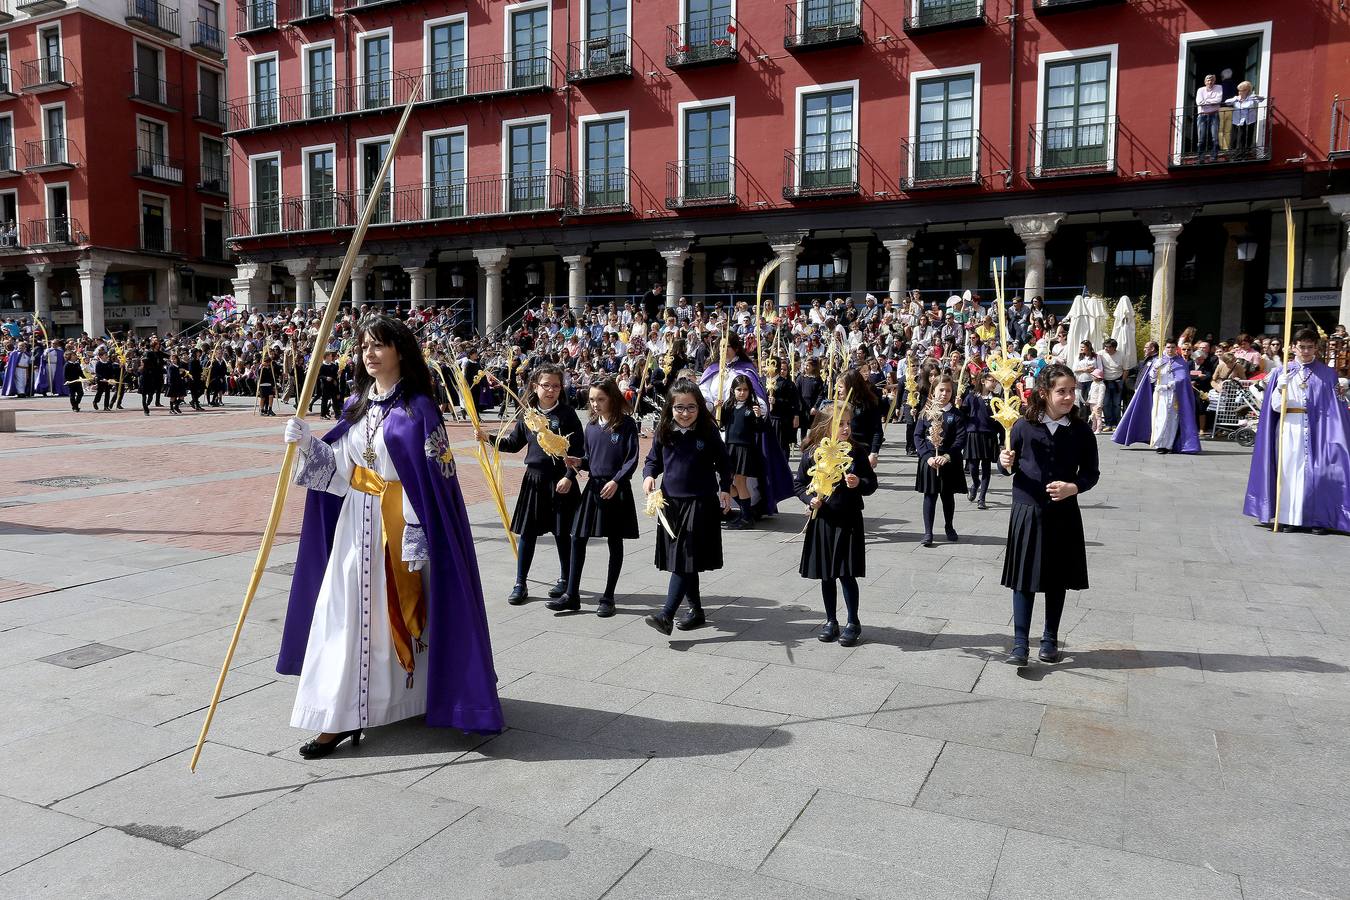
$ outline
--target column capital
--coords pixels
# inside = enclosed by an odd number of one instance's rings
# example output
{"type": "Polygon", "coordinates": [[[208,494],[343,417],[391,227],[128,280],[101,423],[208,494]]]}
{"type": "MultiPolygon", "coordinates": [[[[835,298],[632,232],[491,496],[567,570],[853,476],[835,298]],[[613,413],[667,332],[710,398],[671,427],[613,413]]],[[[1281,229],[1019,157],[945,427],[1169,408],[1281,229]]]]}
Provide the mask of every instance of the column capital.
{"type": "Polygon", "coordinates": [[[587,257],[589,253],[590,247],[589,243],[555,243],[552,246],[559,256],[565,260],[570,257],[587,257]]]}
{"type": "Polygon", "coordinates": [[[487,248],[473,250],[474,257],[482,268],[490,274],[500,274],[510,258],[511,252],[510,248],[487,248]]]}
{"type": "Polygon", "coordinates": [[[1342,195],[1329,195],[1322,198],[1329,208],[1332,213],[1340,217],[1350,225],[1350,194],[1344,194],[1342,195]]]}
{"type": "Polygon", "coordinates": [[[1045,242],[1054,234],[1058,226],[1067,215],[1063,213],[1044,213],[1042,214],[1007,216],[1004,220],[1024,242],[1045,242]]]}
{"type": "Polygon", "coordinates": [[[284,265],[290,275],[294,278],[303,278],[307,277],[312,278],[317,270],[317,260],[310,258],[308,259],[296,259],[284,261],[284,265]]]}
{"type": "Polygon", "coordinates": [[[782,232],[765,232],[764,236],[769,245],[777,252],[781,252],[779,248],[785,248],[791,246],[799,249],[811,232],[807,230],[793,230],[782,232]]]}
{"type": "Polygon", "coordinates": [[[894,228],[883,228],[875,230],[875,234],[884,244],[888,241],[892,241],[907,240],[912,242],[922,230],[920,227],[896,227],[894,228]]]}
{"type": "Polygon", "coordinates": [[[1200,209],[1194,206],[1177,206],[1142,209],[1135,211],[1136,217],[1151,229],[1156,225],[1176,225],[1178,230],[1190,221],[1200,209]]]}
{"type": "Polygon", "coordinates": [[[658,253],[666,262],[668,266],[675,264],[682,264],[689,254],[688,247],[681,249],[676,248],[668,249],[659,249],[658,253]]]}
{"type": "Polygon", "coordinates": [[[561,257],[564,262],[570,269],[579,268],[586,265],[589,261],[590,257],[584,253],[572,254],[562,255],[561,257]]]}
{"type": "Polygon", "coordinates": [[[29,274],[36,279],[50,274],[53,269],[53,264],[50,262],[40,262],[36,263],[30,263],[26,265],[26,269],[29,274]]]}
{"type": "Polygon", "coordinates": [[[692,247],[696,236],[691,232],[680,231],[676,232],[661,232],[652,234],[652,242],[655,249],[659,252],[673,252],[677,251],[687,253],[692,247]]]}
{"type": "Polygon", "coordinates": [[[1184,226],[1180,223],[1160,223],[1147,226],[1154,238],[1155,244],[1175,244],[1184,226]]]}
{"type": "Polygon", "coordinates": [[[907,254],[909,250],[913,247],[914,241],[912,238],[897,238],[893,239],[883,239],[881,242],[884,248],[889,252],[893,254],[898,253],[907,254]]]}
{"type": "MultiPolygon", "coordinates": [[[[260,279],[266,276],[266,271],[270,266],[260,263],[240,263],[236,265],[236,280],[243,280],[252,281],[260,279]]],[[[83,260],[80,264],[81,268],[85,267],[85,263],[83,260]]]]}
{"type": "Polygon", "coordinates": [[[375,257],[368,255],[360,255],[355,258],[353,267],[351,271],[353,276],[360,275],[364,276],[369,274],[374,267],[375,261],[375,257]]]}
{"type": "Polygon", "coordinates": [[[77,265],[78,274],[82,277],[101,277],[105,275],[110,265],[110,261],[94,258],[80,259],[77,265]]]}
{"type": "Polygon", "coordinates": [[[404,272],[415,278],[430,272],[430,267],[423,265],[401,265],[404,272]]]}

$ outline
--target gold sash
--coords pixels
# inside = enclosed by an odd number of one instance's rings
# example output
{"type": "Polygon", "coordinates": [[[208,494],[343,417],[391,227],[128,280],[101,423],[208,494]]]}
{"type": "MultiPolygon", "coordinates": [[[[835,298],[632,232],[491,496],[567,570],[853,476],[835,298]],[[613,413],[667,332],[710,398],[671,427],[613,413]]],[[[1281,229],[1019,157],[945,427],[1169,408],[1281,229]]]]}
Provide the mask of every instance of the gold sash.
{"type": "Polygon", "coordinates": [[[379,553],[385,564],[387,603],[393,641],[400,663],[408,674],[407,684],[411,688],[415,663],[414,642],[420,651],[425,647],[421,640],[426,621],[426,610],[420,573],[408,571],[407,565],[396,557],[387,540],[390,535],[402,535],[405,524],[403,513],[403,493],[400,481],[387,482],[371,469],[359,466],[354,468],[350,482],[352,489],[380,498],[382,532],[379,553]]]}

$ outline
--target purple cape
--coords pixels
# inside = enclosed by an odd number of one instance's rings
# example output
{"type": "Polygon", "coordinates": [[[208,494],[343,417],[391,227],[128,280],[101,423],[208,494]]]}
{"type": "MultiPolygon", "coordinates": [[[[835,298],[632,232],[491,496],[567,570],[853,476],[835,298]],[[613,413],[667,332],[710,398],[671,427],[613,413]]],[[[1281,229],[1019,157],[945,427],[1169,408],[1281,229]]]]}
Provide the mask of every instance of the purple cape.
{"type": "MultiPolygon", "coordinates": [[[[1112,437],[1113,442],[1123,446],[1139,443],[1150,444],[1152,436],[1152,423],[1153,383],[1147,369],[1141,369],[1135,392],[1112,437]]],[[[1195,394],[1190,382],[1189,370],[1183,357],[1174,354],[1172,361],[1174,377],[1177,381],[1178,412],[1179,418],[1176,440],[1171,449],[1175,452],[1195,454],[1201,451],[1195,407],[1195,394]]]]}
{"type": "MultiPolygon", "coordinates": [[[[767,430],[760,432],[759,447],[765,462],[765,476],[762,480],[760,492],[764,500],[766,514],[777,514],[777,503],[795,495],[792,472],[787,459],[774,435],[767,430]]],[[[739,359],[729,364],[729,372],[726,378],[726,390],[730,390],[730,384],[735,375],[744,374],[749,378],[756,396],[768,407],[767,394],[753,364],[749,360],[739,359]]],[[[719,371],[719,363],[713,363],[706,368],[699,382],[705,397],[711,397],[718,392],[717,378],[719,371]]]]}
{"type": "MultiPolygon", "coordinates": [[[[1305,408],[1309,435],[1308,468],[1304,484],[1303,526],[1350,532],[1350,412],[1336,396],[1337,375],[1325,363],[1315,362],[1309,366],[1312,371],[1308,384],[1305,408]]],[[[1243,513],[1264,522],[1271,522],[1275,514],[1279,406],[1272,402],[1278,391],[1268,388],[1264,392],[1260,423],[1252,458],[1243,513]]],[[[1277,371],[1267,376],[1267,385],[1274,385],[1277,371]]],[[[1290,372],[1298,371],[1297,364],[1290,364],[1290,372]]]]}
{"type": "MultiPolygon", "coordinates": [[[[17,389],[15,383],[20,351],[16,350],[9,353],[3,380],[3,386],[0,392],[3,396],[17,396],[17,389]]],[[[33,379],[36,373],[30,370],[27,388],[30,394],[34,391],[33,379]]],[[[31,363],[33,355],[28,353],[31,363]]]]}
{"type": "Polygon", "coordinates": [[[48,384],[48,371],[46,363],[47,350],[45,349],[39,354],[35,354],[35,359],[40,360],[36,365],[37,369],[35,393],[46,393],[56,396],[67,396],[70,388],[65,384],[64,369],[64,351],[56,348],[55,385],[48,384]]]}
{"type": "MultiPolygon", "coordinates": [[[[481,733],[496,733],[503,729],[503,716],[497,692],[487,619],[476,556],[460,487],[452,469],[447,475],[437,459],[429,457],[438,442],[446,442],[440,416],[431,399],[418,395],[405,408],[399,400],[384,421],[385,442],[404,490],[425,530],[430,558],[427,588],[427,633],[428,656],[427,677],[427,724],[481,733]]],[[[311,489],[307,494],[303,524],[277,667],[281,674],[300,674],[316,602],[329,558],[343,497],[311,489]]],[[[343,419],[321,439],[331,445],[349,429],[349,422],[343,419]]]]}

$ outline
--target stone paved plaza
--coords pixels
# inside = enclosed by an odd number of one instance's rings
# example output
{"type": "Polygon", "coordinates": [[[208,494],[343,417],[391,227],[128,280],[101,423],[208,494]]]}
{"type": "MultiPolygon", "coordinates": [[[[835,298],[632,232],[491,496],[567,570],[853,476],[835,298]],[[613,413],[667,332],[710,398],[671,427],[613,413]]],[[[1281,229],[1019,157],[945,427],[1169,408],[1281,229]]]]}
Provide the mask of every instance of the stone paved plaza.
{"type": "MultiPolygon", "coordinates": [[[[959,544],[920,549],[912,466],[893,427],[868,512],[872,535],[862,603],[865,642],[852,650],[818,643],[819,588],[797,576],[802,518],[795,506],[763,530],[725,535],[728,567],[704,582],[711,626],[668,641],[640,619],[664,594],[665,577],[651,566],[651,522],[630,549],[616,617],[555,616],[541,605],[507,606],[514,562],[468,456],[460,467],[474,522],[508,731],[489,739],[405,724],[372,730],[359,748],[307,763],[295,751],[310,735],[288,727],[294,680],[273,673],[301,502],[295,490],[197,774],[187,765],[250,572],[275,477],[283,418],[259,420],[242,404],[204,414],[70,413],[62,400],[16,402],[20,431],[0,438],[0,898],[596,898],[1301,898],[1350,896],[1350,538],[1270,534],[1239,515],[1249,452],[1216,442],[1199,459],[1120,450],[1103,439],[1103,481],[1083,499],[1093,589],[1068,598],[1065,661],[1018,672],[1000,661],[1010,635],[1010,595],[998,585],[1009,485],[996,477],[988,513],[958,500],[959,544]]],[[[535,594],[557,571],[551,547],[539,548],[535,594]]],[[[605,552],[595,547],[585,588],[598,588],[605,552]]],[[[468,430],[457,426],[451,440],[467,449],[468,430]]]]}

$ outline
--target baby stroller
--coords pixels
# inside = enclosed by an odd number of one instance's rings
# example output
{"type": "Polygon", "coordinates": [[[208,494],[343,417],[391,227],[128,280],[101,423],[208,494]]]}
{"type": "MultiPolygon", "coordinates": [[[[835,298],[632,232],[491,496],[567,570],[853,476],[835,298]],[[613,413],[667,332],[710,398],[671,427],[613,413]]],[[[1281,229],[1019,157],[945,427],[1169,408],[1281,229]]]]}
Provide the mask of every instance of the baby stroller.
{"type": "Polygon", "coordinates": [[[1211,437],[1235,440],[1240,446],[1249,447],[1254,445],[1262,400],[1253,387],[1255,382],[1250,380],[1228,379],[1222,383],[1215,411],[1214,424],[1211,437]]]}

